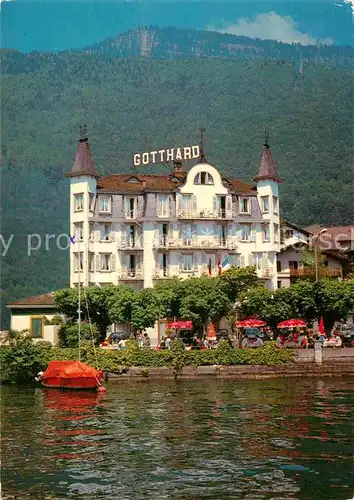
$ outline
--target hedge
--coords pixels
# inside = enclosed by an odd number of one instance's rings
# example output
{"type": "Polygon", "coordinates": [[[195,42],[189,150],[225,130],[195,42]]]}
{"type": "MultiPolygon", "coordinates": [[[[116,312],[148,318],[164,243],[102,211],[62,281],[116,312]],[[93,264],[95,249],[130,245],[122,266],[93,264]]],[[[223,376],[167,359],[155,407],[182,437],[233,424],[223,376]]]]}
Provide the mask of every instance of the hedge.
{"type": "MultiPolygon", "coordinates": [[[[216,349],[206,350],[185,350],[180,341],[174,341],[171,350],[140,349],[134,341],[127,341],[127,348],[121,351],[96,349],[96,357],[92,345],[88,342],[83,344],[81,350],[81,360],[95,366],[97,357],[99,370],[119,373],[125,368],[133,366],[146,367],[172,367],[177,373],[183,366],[232,365],[279,365],[292,362],[294,357],[294,350],[277,349],[273,344],[255,349],[234,349],[225,341],[221,342],[216,349]]],[[[78,359],[79,355],[78,349],[70,348],[53,348],[46,342],[38,342],[25,351],[19,347],[1,347],[0,352],[0,359],[2,370],[2,380],[18,381],[31,380],[41,371],[45,369],[51,360],[73,360],[78,359]]]]}

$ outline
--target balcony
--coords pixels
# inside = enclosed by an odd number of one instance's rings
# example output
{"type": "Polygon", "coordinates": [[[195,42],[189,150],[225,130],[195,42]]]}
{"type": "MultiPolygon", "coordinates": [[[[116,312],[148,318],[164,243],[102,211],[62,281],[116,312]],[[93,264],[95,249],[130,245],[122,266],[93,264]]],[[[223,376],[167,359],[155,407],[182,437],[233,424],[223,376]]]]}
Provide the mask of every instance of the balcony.
{"type": "Polygon", "coordinates": [[[272,277],[273,276],[273,272],[272,268],[260,268],[262,269],[257,269],[257,276],[262,279],[267,279],[272,277]]]}
{"type": "Polygon", "coordinates": [[[165,208],[161,208],[157,207],[156,212],[156,217],[158,218],[165,219],[169,219],[172,214],[171,215],[171,210],[165,208]]]}
{"type": "Polygon", "coordinates": [[[237,242],[236,238],[224,238],[220,239],[216,238],[194,237],[178,239],[174,239],[162,236],[156,239],[153,243],[153,248],[162,250],[175,249],[205,250],[228,250],[228,251],[237,249],[237,242]]]}
{"type": "Polygon", "coordinates": [[[174,270],[172,270],[168,268],[155,268],[154,272],[153,273],[153,278],[156,279],[170,279],[178,276],[178,272],[174,270]]]}
{"type": "Polygon", "coordinates": [[[143,280],[144,276],[143,267],[131,268],[122,267],[119,273],[119,279],[122,280],[143,280]]]}
{"type": "Polygon", "coordinates": [[[221,210],[223,209],[214,210],[199,208],[201,209],[177,209],[177,216],[179,219],[190,220],[233,220],[236,218],[236,214],[231,210],[221,210]]]}
{"type": "Polygon", "coordinates": [[[117,245],[119,250],[128,250],[130,251],[143,250],[143,247],[142,240],[139,236],[134,238],[123,238],[119,241],[117,245]]]}
{"type": "MultiPolygon", "coordinates": [[[[297,269],[293,268],[290,268],[290,277],[298,278],[303,277],[310,277],[315,275],[315,269],[311,267],[307,268],[305,267],[301,267],[297,269]]],[[[340,268],[332,268],[328,267],[328,268],[319,267],[319,276],[337,277],[341,277],[342,276],[342,272],[340,268]]]]}
{"type": "Polygon", "coordinates": [[[135,220],[141,219],[143,217],[143,213],[142,210],[134,209],[127,209],[124,211],[124,215],[125,219],[134,221],[135,220]]]}

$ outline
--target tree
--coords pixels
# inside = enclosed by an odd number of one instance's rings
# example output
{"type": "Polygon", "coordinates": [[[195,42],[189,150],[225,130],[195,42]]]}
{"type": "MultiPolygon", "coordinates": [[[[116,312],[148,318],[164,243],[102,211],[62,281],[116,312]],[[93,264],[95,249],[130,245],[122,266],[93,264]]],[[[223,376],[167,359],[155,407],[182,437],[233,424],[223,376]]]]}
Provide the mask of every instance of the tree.
{"type": "Polygon", "coordinates": [[[136,292],[130,287],[123,285],[114,288],[114,292],[107,297],[107,305],[109,318],[111,323],[128,323],[131,321],[132,313],[132,305],[134,298],[136,292]]]}
{"type": "Polygon", "coordinates": [[[164,316],[169,317],[179,317],[180,314],[181,302],[184,292],[185,282],[178,278],[173,278],[172,280],[168,280],[159,282],[155,285],[154,290],[156,295],[159,299],[164,311],[164,316]]]}
{"type": "Polygon", "coordinates": [[[180,318],[192,320],[196,329],[205,331],[210,318],[213,322],[217,322],[222,316],[226,314],[232,306],[230,299],[219,285],[219,280],[207,277],[206,275],[198,278],[190,278],[184,282],[184,294],[181,300],[180,314],[180,318]]]}
{"type": "Polygon", "coordinates": [[[134,332],[140,332],[148,328],[154,327],[156,321],[160,318],[164,316],[164,308],[158,296],[152,288],[146,288],[139,291],[134,294],[131,309],[131,324],[134,332]]]}
{"type": "Polygon", "coordinates": [[[241,293],[245,292],[251,288],[256,286],[258,282],[258,278],[254,267],[238,268],[234,267],[222,273],[218,279],[219,281],[220,287],[223,291],[228,297],[231,302],[234,302],[241,293]]]}

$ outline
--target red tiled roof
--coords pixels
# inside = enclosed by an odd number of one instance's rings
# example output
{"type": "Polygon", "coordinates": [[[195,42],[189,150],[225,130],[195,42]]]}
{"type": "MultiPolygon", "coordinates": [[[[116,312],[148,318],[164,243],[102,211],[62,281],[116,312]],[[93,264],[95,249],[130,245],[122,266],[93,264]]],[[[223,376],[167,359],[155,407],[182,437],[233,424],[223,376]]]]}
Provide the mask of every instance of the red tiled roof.
{"type": "Polygon", "coordinates": [[[14,306],[31,306],[29,305],[38,306],[55,306],[54,299],[52,291],[51,293],[46,293],[41,295],[35,296],[30,297],[9,303],[8,305],[9,307],[14,306]]]}
{"type": "MultiPolygon", "coordinates": [[[[185,172],[180,172],[167,175],[125,174],[115,174],[108,177],[102,178],[98,181],[97,188],[102,192],[108,192],[112,191],[123,192],[131,192],[138,193],[146,191],[154,192],[159,191],[173,191],[176,187],[180,186],[184,183],[187,173],[185,172]]],[[[232,191],[236,193],[253,192],[256,187],[241,181],[233,179],[228,179],[232,191]]]]}
{"type": "Polygon", "coordinates": [[[81,175],[91,175],[97,178],[101,177],[96,170],[92,154],[90,148],[90,146],[87,139],[80,139],[73,167],[70,173],[66,174],[69,177],[81,175]]]}
{"type": "Polygon", "coordinates": [[[259,170],[257,175],[254,180],[269,179],[273,179],[279,182],[280,180],[277,175],[276,165],[272,157],[272,154],[269,146],[266,142],[263,147],[261,155],[260,164],[259,170]]]}

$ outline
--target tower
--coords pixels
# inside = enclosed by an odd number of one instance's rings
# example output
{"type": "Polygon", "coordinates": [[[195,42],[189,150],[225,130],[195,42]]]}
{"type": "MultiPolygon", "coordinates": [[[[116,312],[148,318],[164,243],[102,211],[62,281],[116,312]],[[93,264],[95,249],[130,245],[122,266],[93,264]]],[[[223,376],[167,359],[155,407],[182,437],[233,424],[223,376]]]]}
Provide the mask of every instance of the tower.
{"type": "Polygon", "coordinates": [[[279,201],[279,184],[281,181],[278,176],[275,162],[272,157],[272,153],[269,144],[269,137],[267,131],[266,133],[260,160],[259,170],[257,176],[253,179],[257,184],[257,195],[262,216],[261,235],[260,235],[264,252],[268,252],[268,264],[270,271],[270,276],[272,283],[271,288],[277,289],[277,272],[276,255],[280,250],[280,224],[279,201]]]}
{"type": "Polygon", "coordinates": [[[80,282],[83,286],[87,286],[89,282],[89,271],[90,267],[89,260],[88,244],[90,231],[89,224],[90,215],[92,216],[95,208],[97,180],[100,176],[96,170],[88,139],[86,125],[80,128],[80,137],[74,164],[71,171],[65,175],[70,178],[70,228],[69,232],[70,236],[70,286],[77,286],[80,282]]]}

